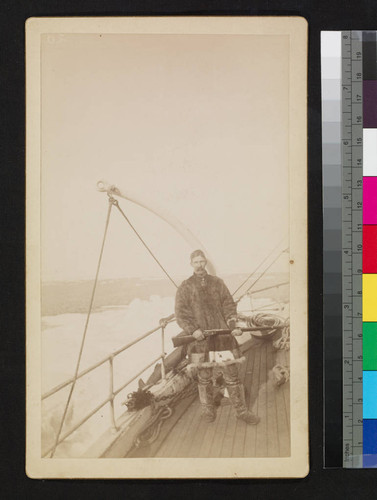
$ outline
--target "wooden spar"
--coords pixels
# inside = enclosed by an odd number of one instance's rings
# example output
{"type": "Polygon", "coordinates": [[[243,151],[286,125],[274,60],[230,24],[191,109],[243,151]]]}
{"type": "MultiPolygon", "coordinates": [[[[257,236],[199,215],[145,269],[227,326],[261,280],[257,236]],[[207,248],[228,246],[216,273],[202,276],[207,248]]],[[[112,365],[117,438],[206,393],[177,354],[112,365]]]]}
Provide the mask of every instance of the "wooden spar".
{"type": "Polygon", "coordinates": [[[145,202],[140,200],[135,193],[132,193],[128,190],[120,189],[114,185],[112,185],[103,180],[102,180],[97,183],[97,189],[101,192],[107,192],[109,195],[121,197],[142,207],[158,216],[178,232],[190,246],[193,250],[197,249],[201,249],[207,257],[207,267],[209,274],[216,275],[216,270],[212,260],[204,246],[190,230],[172,214],[154,203],[145,204],[145,202]]]}

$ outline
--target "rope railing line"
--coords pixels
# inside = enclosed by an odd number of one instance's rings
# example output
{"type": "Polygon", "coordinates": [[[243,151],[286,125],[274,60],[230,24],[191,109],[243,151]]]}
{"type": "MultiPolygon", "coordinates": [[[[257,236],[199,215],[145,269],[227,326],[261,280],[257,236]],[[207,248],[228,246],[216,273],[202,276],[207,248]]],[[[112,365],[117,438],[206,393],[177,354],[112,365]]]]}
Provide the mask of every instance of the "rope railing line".
{"type": "Polygon", "coordinates": [[[159,361],[163,357],[160,355],[142,369],[130,379],[114,392],[114,396],[116,396],[123,390],[138,377],[146,370],[159,361]]]}
{"type": "Polygon", "coordinates": [[[83,349],[85,342],[88,327],[92,309],[101,264],[105,243],[110,219],[111,211],[113,204],[113,199],[109,197],[109,202],[103,238],[94,281],[90,302],[87,315],[81,342],[78,358],[76,364],[75,372],[70,390],[59,427],[58,432],[56,436],[56,442],[51,452],[51,458],[53,457],[64,423],[68,409],[72,396],[73,391],[76,383],[80,365],[83,349]]]}
{"type": "MultiPolygon", "coordinates": [[[[162,363],[162,375],[165,371],[164,362],[165,355],[164,336],[165,325],[160,324],[160,325],[148,331],[112,353],[108,356],[79,373],[75,378],[70,379],[59,385],[42,395],[42,400],[47,398],[66,387],[107,362],[109,362],[110,368],[110,393],[108,397],[73,427],[57,440],[54,445],[44,452],[44,458],[64,441],[96,413],[108,403],[111,405],[111,418],[114,430],[118,430],[115,419],[114,398],[145,371],[160,360],[162,363]],[[113,362],[114,358],[126,350],[159,330],[161,330],[161,345],[162,351],[160,355],[144,367],[131,378],[124,383],[121,387],[114,391],[114,381],[113,362]]],[[[289,282],[285,282],[267,287],[251,292],[252,294],[289,284],[289,282]]],[[[175,318],[170,318],[166,321],[166,325],[175,322],[175,318]]]]}
{"type": "MultiPolygon", "coordinates": [[[[51,453],[50,457],[53,457],[57,446],[76,430],[101,408],[110,401],[112,414],[113,426],[115,426],[114,401],[114,397],[126,387],[142,373],[160,359],[162,360],[161,373],[163,378],[165,378],[165,369],[164,360],[165,356],[164,347],[164,330],[167,324],[174,321],[173,315],[164,323],[134,340],[85,370],[79,373],[80,365],[95,295],[109,224],[112,206],[115,205],[143,245],[174,286],[178,289],[178,286],[154,254],[123,211],[120,207],[118,201],[114,199],[112,195],[108,193],[109,203],[104,232],[89,306],[75,369],[74,376],[70,379],[55,387],[42,396],[42,400],[46,399],[61,390],[71,385],[54,444],[47,453],[51,453]],[[74,429],[67,433],[60,439],[62,431],[75,386],[78,379],[91,372],[107,362],[110,364],[110,395],[102,404],[87,415],[74,429]],[[114,392],[114,381],[113,362],[114,358],[124,351],[155,332],[161,329],[162,352],[158,358],[145,367],[130,380],[125,383],[121,388],[114,392]]],[[[241,297],[235,302],[238,303],[241,299],[247,293],[272,265],[270,264],[241,297]]],[[[266,259],[265,259],[248,278],[236,290],[233,295],[246,283],[266,259]]],[[[272,253],[267,256],[268,259],[272,253]]]]}
{"type": "MultiPolygon", "coordinates": [[[[143,334],[112,353],[106,357],[84,370],[77,375],[76,379],[79,379],[110,360],[110,358],[114,358],[130,347],[143,340],[150,335],[163,328],[159,325],[143,334]]],[[[74,381],[74,378],[71,378],[60,384],[54,387],[42,395],[42,400],[46,399],[53,395],[60,390],[66,387],[74,381]]],[[[289,284],[289,281],[252,291],[251,290],[250,294],[254,294],[271,289],[280,287],[281,286],[289,284]]],[[[166,324],[174,323],[177,319],[173,318],[166,321],[166,324]]]]}
{"type": "Polygon", "coordinates": [[[110,397],[108,397],[105,401],[101,403],[93,410],[87,415],[77,424],[75,426],[60,437],[57,443],[56,443],[45,452],[44,453],[43,457],[46,457],[54,450],[66,439],[72,434],[80,427],[86,422],[96,413],[101,409],[110,401],[110,397]]]}
{"type": "MultiPolygon", "coordinates": [[[[130,384],[146,370],[161,359],[162,359],[162,356],[158,356],[130,379],[124,384],[119,388],[116,391],[112,390],[111,394],[103,401],[96,406],[91,412],[81,419],[81,420],[65,433],[61,436],[57,444],[56,443],[43,453],[44,458],[55,448],[76,431],[109,402],[111,404],[115,397],[120,393],[130,384]]],[[[115,417],[113,413],[112,417],[113,423],[116,429],[118,430],[115,423],[115,417]]]]}
{"type": "Polygon", "coordinates": [[[158,326],[150,330],[144,334],[143,334],[133,341],[126,345],[113,352],[112,355],[113,357],[117,356],[130,347],[141,341],[152,334],[161,329],[161,326],[158,326]]]}
{"type": "MultiPolygon", "coordinates": [[[[161,373],[163,378],[165,378],[165,369],[164,360],[165,356],[164,347],[164,331],[167,324],[173,321],[173,315],[163,324],[137,338],[95,364],[79,373],[80,365],[92,310],[105,245],[112,208],[114,204],[146,249],[174,286],[178,289],[178,286],[157,258],[126,215],[112,195],[108,192],[108,199],[109,203],[104,232],[99,256],[89,305],[74,374],[72,378],[59,385],[42,395],[42,401],[70,385],[69,392],[56,436],[54,445],[48,450],[47,455],[50,453],[51,458],[54,456],[57,446],[82,425],[106,404],[110,401],[113,425],[116,429],[114,406],[114,398],[118,394],[142,373],[160,359],[162,360],[161,373]],[[61,435],[68,410],[77,381],[80,378],[106,363],[109,362],[110,368],[110,395],[104,402],[93,410],[72,429],[61,438],[61,435]],[[114,391],[114,377],[113,362],[114,358],[124,351],[158,330],[161,329],[162,352],[157,358],[140,371],[120,388],[114,391]]],[[[236,292],[244,285],[255,272],[255,270],[239,288],[237,288],[236,292]]],[[[261,276],[250,286],[246,293],[251,289],[261,276]]],[[[261,274],[263,275],[270,266],[261,274]]]]}
{"type": "MultiPolygon", "coordinates": [[[[127,349],[131,347],[162,328],[159,326],[143,334],[124,346],[113,352],[105,358],[92,365],[78,374],[76,378],[77,379],[81,378],[95,369],[99,367],[110,360],[110,358],[113,358],[117,356],[127,349]]],[[[64,388],[70,384],[74,381],[74,377],[58,385],[42,395],[42,400],[43,400],[51,396],[60,390],[64,388]]]]}

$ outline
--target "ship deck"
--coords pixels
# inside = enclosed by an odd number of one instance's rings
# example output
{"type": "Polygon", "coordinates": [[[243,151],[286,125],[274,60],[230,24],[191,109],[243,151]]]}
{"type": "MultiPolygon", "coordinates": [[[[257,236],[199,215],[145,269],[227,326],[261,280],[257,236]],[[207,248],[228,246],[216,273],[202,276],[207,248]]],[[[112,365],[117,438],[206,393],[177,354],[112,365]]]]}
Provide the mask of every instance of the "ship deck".
{"type": "Polygon", "coordinates": [[[271,341],[253,339],[244,354],[246,362],[241,365],[240,375],[245,387],[248,408],[259,416],[261,420],[258,425],[248,425],[236,418],[232,407],[226,398],[218,409],[216,420],[211,423],[205,422],[201,416],[200,404],[196,394],[182,400],[175,406],[173,414],[162,426],[158,439],[147,447],[132,450],[126,457],[159,457],[163,458],[188,457],[208,458],[243,457],[285,457],[290,455],[290,392],[289,381],[280,386],[276,385],[272,371],[273,367],[277,364],[289,366],[289,351],[277,351],[273,346],[271,341]]]}

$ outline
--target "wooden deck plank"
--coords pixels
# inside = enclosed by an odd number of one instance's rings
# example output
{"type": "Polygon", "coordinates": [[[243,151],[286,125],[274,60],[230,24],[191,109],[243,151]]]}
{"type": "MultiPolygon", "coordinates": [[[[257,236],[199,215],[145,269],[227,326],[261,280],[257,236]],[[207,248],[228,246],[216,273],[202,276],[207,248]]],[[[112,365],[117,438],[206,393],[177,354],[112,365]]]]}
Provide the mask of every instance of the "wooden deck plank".
{"type": "Polygon", "coordinates": [[[194,413],[193,417],[187,426],[187,430],[184,438],[180,440],[180,446],[177,448],[175,456],[178,457],[187,457],[192,444],[192,441],[196,433],[201,420],[202,420],[199,400],[193,405],[192,410],[194,413]]]}
{"type": "Polygon", "coordinates": [[[276,408],[276,387],[273,376],[272,369],[276,363],[276,352],[271,343],[268,343],[266,347],[267,351],[267,378],[268,376],[267,385],[267,426],[268,430],[267,435],[267,453],[269,457],[279,457],[279,441],[276,408]]]}
{"type": "Polygon", "coordinates": [[[281,365],[289,367],[289,351],[283,350],[276,350],[276,364],[281,364],[281,365]],[[287,359],[287,355],[288,353],[288,357],[287,359]]]}
{"type": "MultiPolygon", "coordinates": [[[[285,403],[287,417],[287,421],[290,422],[290,383],[288,384],[284,384],[282,388],[283,388],[283,391],[285,403]]],[[[290,351],[283,350],[285,363],[285,366],[290,366],[290,351]]]]}
{"type": "MultiPolygon", "coordinates": [[[[260,347],[253,349],[253,365],[252,369],[251,378],[248,384],[249,389],[248,400],[248,409],[254,413],[258,414],[258,399],[260,376],[260,368],[261,352],[260,347]]],[[[258,425],[254,426],[247,426],[245,435],[244,456],[247,457],[256,457],[256,437],[258,425]]]]}
{"type": "MultiPolygon", "coordinates": [[[[275,394],[276,398],[276,406],[278,430],[279,442],[279,456],[283,457],[286,456],[290,456],[290,421],[289,417],[290,413],[289,409],[290,401],[290,381],[276,388],[275,394]]],[[[276,363],[288,367],[290,366],[290,352],[285,350],[278,350],[276,354],[276,363]]]]}
{"type": "Polygon", "coordinates": [[[222,444],[226,430],[229,418],[231,411],[231,405],[221,406],[221,411],[218,417],[218,423],[215,436],[214,437],[210,451],[209,456],[215,458],[221,456],[221,452],[222,444]]]}
{"type": "Polygon", "coordinates": [[[174,457],[176,448],[179,446],[179,438],[183,436],[187,429],[187,418],[193,418],[192,408],[195,403],[195,399],[194,401],[184,414],[181,417],[173,428],[169,436],[165,440],[159,448],[157,456],[162,457],[174,457]]]}
{"type": "Polygon", "coordinates": [[[191,410],[189,407],[185,414],[184,413],[173,428],[168,437],[164,440],[155,456],[160,458],[173,457],[175,456],[175,450],[179,445],[178,441],[181,431],[186,428],[186,420],[191,410]]]}
{"type": "MultiPolygon", "coordinates": [[[[210,440],[212,443],[212,439],[210,438],[211,432],[216,426],[216,420],[213,422],[207,422],[201,417],[197,423],[197,427],[194,431],[189,445],[186,457],[200,457],[200,452],[203,442],[210,440]]],[[[200,412],[200,408],[198,411],[200,412]]]]}
{"type": "Polygon", "coordinates": [[[138,455],[141,456],[152,456],[156,457],[163,456],[169,456],[167,455],[160,455],[160,449],[162,448],[166,453],[170,446],[163,447],[164,443],[168,445],[169,439],[173,432],[174,427],[176,426],[181,418],[188,410],[193,403],[197,396],[195,395],[191,395],[178,403],[178,405],[173,410],[173,414],[164,424],[161,429],[160,434],[158,438],[150,447],[148,455],[138,455]]]}
{"type": "Polygon", "coordinates": [[[234,409],[231,404],[229,406],[230,410],[227,424],[223,438],[220,453],[220,457],[223,458],[228,457],[226,458],[232,457],[233,442],[237,425],[237,420],[234,409]]]}
{"type": "Polygon", "coordinates": [[[213,443],[219,431],[219,423],[221,419],[221,415],[224,407],[222,404],[217,410],[217,415],[215,421],[208,425],[207,431],[205,437],[202,442],[201,446],[199,450],[198,457],[205,458],[211,457],[211,451],[213,443]]]}
{"type": "MultiPolygon", "coordinates": [[[[236,430],[239,423],[242,430],[242,423],[245,427],[245,422],[239,422],[236,416],[234,408],[229,404],[230,409],[226,429],[222,441],[220,452],[220,457],[233,457],[233,448],[236,430]]],[[[249,354],[247,352],[243,354],[246,358],[244,363],[240,365],[239,370],[239,376],[241,381],[245,379],[246,368],[248,361],[249,354]]]]}
{"type": "Polygon", "coordinates": [[[291,448],[290,444],[291,440],[290,417],[290,389],[289,382],[288,384],[284,384],[283,388],[282,386],[284,399],[285,404],[286,418],[288,430],[287,431],[287,437],[288,443],[289,452],[289,456],[291,452],[291,448]]]}
{"type": "Polygon", "coordinates": [[[288,430],[289,450],[290,448],[290,441],[291,437],[290,420],[290,383],[282,385],[282,390],[284,399],[286,416],[286,420],[288,424],[288,430]]]}
{"type": "Polygon", "coordinates": [[[220,419],[221,411],[221,406],[217,410],[216,420],[208,425],[204,439],[202,439],[198,453],[198,458],[207,458],[211,457],[210,453],[212,446],[214,440],[217,434],[218,424],[220,419]]]}
{"type": "MultiPolygon", "coordinates": [[[[245,353],[246,359],[243,372],[242,374],[242,378],[240,377],[245,389],[246,401],[246,405],[248,408],[252,389],[252,379],[254,363],[255,353],[255,349],[251,349],[245,353]]],[[[247,430],[248,426],[244,422],[237,420],[232,452],[232,457],[244,457],[245,449],[245,443],[247,430]]]]}
{"type": "Polygon", "coordinates": [[[290,350],[284,350],[285,358],[285,362],[287,366],[290,366],[290,350]]]}
{"type": "Polygon", "coordinates": [[[166,422],[162,428],[160,437],[142,456],[169,457],[248,457],[290,456],[289,383],[275,388],[271,371],[275,364],[289,365],[289,351],[276,351],[270,342],[257,342],[245,353],[246,361],[240,368],[240,378],[247,390],[246,402],[249,409],[261,417],[260,423],[255,426],[246,424],[236,418],[234,410],[230,404],[223,404],[218,408],[216,420],[212,423],[207,423],[201,418],[199,398],[195,395],[192,401],[182,412],[183,401],[178,405],[170,421],[166,422]]]}
{"type": "Polygon", "coordinates": [[[189,412],[181,418],[182,424],[182,429],[177,430],[176,436],[174,436],[176,443],[173,449],[173,457],[177,457],[181,456],[180,451],[185,440],[190,440],[192,436],[190,434],[190,430],[194,421],[195,417],[198,417],[199,411],[199,402],[200,401],[196,400],[189,410],[189,412]]]}
{"type": "Polygon", "coordinates": [[[173,428],[170,434],[168,439],[166,439],[160,448],[158,456],[163,457],[176,457],[178,448],[180,447],[182,442],[185,438],[188,431],[188,428],[193,418],[194,418],[197,407],[197,396],[191,405],[187,410],[181,417],[173,428]]]}
{"type": "Polygon", "coordinates": [[[267,347],[264,343],[260,348],[261,357],[260,364],[260,379],[258,401],[258,413],[261,419],[259,423],[256,427],[257,432],[256,437],[256,457],[267,457],[267,435],[268,431],[267,422],[267,347]]]}
{"type": "Polygon", "coordinates": [[[287,415],[285,406],[284,393],[284,386],[278,386],[275,391],[276,403],[277,423],[278,427],[279,447],[279,456],[281,457],[290,456],[290,424],[287,420],[287,415]]]}

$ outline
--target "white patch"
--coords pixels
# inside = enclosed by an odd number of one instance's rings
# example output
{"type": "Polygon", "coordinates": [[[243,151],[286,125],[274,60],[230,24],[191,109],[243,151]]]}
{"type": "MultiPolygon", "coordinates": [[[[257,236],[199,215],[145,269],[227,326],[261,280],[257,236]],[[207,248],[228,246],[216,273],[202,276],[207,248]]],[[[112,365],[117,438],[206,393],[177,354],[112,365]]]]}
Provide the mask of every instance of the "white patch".
{"type": "Polygon", "coordinates": [[[209,359],[211,362],[215,362],[220,363],[226,361],[230,361],[235,359],[233,354],[230,350],[227,350],[223,351],[210,351],[209,354],[209,359]]]}

